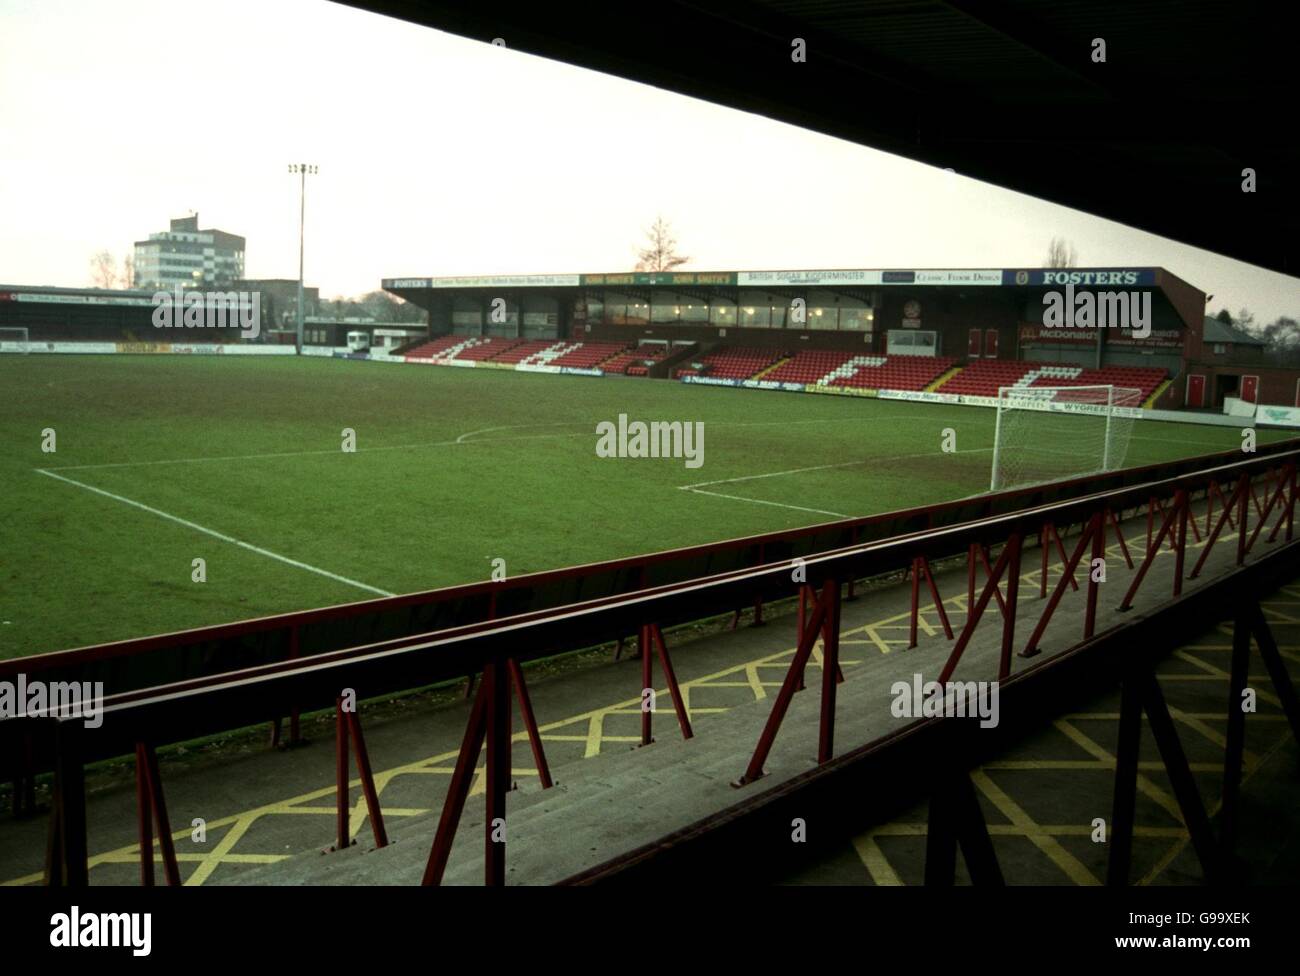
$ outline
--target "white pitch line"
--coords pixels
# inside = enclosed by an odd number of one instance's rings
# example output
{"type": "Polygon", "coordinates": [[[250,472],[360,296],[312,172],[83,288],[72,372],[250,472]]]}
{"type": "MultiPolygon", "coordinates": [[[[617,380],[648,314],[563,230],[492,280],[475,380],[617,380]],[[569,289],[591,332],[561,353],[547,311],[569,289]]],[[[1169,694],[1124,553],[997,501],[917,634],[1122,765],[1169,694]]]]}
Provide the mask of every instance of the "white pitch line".
{"type": "Polygon", "coordinates": [[[389,597],[397,595],[378,588],[278,554],[133,500],[43,469],[34,469],[38,473],[92,492],[144,511],[159,517],[266,557],[384,597],[389,597]]]}
{"type": "MultiPolygon", "coordinates": [[[[835,463],[787,470],[698,483],[678,487],[682,490],[693,490],[714,485],[740,482],[807,472],[891,461],[934,456],[935,451],[910,454],[889,456],[878,458],[868,458],[855,461],[835,463]]],[[[983,453],[992,452],[992,448],[955,451],[951,453],[983,453]]]]}
{"type": "Polygon", "coordinates": [[[734,496],[718,492],[714,492],[688,486],[679,486],[683,490],[688,490],[693,493],[778,507],[793,509],[812,513],[823,514],[839,518],[851,518],[847,514],[777,502],[740,496],[734,496]]]}
{"type": "MultiPolygon", "coordinates": [[[[847,514],[761,499],[730,495],[725,493],[703,490],[707,486],[732,483],[820,470],[839,468],[879,462],[933,456],[932,452],[865,459],[857,461],[836,463],[740,477],[678,486],[678,490],[687,490],[693,493],[778,507],[786,508],[840,518],[848,518],[853,517],[847,514]]],[[[952,452],[956,453],[986,453],[992,451],[992,447],[952,452]]]]}
{"type": "MultiPolygon", "coordinates": [[[[385,451],[414,450],[426,448],[449,447],[520,440],[536,440],[540,437],[502,438],[485,441],[466,441],[462,439],[485,431],[471,431],[454,440],[363,448],[358,448],[353,452],[344,452],[338,448],[291,452],[283,452],[229,456],[213,456],[75,465],[67,465],[35,470],[44,471],[88,470],[228,461],[238,461],[354,453],[359,454],[385,451]]],[[[570,434],[540,435],[545,438],[581,436],[570,434]]]]}
{"type": "Polygon", "coordinates": [[[866,459],[848,462],[835,463],[739,477],[678,486],[680,490],[694,490],[713,485],[734,483],[765,478],[782,476],[813,471],[860,465],[867,463],[866,459]]]}
{"type": "MultiPolygon", "coordinates": [[[[416,450],[429,448],[484,445],[539,440],[595,436],[594,424],[586,421],[573,421],[486,428],[464,433],[452,440],[362,448],[357,448],[356,454],[385,451],[416,450]],[[469,440],[477,435],[493,431],[527,427],[574,426],[579,424],[592,429],[573,433],[547,434],[469,440]]],[[[230,461],[237,461],[345,454],[339,448],[226,456],[206,456],[122,462],[64,465],[32,470],[49,471],[88,470],[230,461]]],[[[798,424],[861,422],[861,418],[828,418],[788,421],[748,422],[705,422],[711,427],[788,426],[798,424]]],[[[922,418],[900,417],[893,420],[913,420],[922,418]]]]}

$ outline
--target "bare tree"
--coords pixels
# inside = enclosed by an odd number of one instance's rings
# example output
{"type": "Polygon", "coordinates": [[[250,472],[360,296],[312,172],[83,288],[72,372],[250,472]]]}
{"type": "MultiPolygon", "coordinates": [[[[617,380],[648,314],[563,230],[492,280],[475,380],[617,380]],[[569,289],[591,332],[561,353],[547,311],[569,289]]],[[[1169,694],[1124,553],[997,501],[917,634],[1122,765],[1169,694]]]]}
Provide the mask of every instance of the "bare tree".
{"type": "Polygon", "coordinates": [[[1053,237],[1049,245],[1049,249],[1045,263],[1045,267],[1052,268],[1065,268],[1076,267],[1078,258],[1074,245],[1063,238],[1053,237]]]}
{"type": "Polygon", "coordinates": [[[122,287],[126,289],[132,289],[135,285],[135,271],[133,254],[128,252],[124,257],[122,263],[122,287]]]}
{"type": "Polygon", "coordinates": [[[691,258],[676,254],[677,243],[669,223],[659,216],[646,232],[648,246],[637,251],[639,259],[634,270],[658,272],[668,271],[687,263],[691,258]]]}
{"type": "Polygon", "coordinates": [[[417,306],[403,300],[398,299],[384,291],[372,291],[362,296],[358,302],[365,315],[379,322],[423,322],[426,315],[425,311],[417,306]]]}
{"type": "Polygon", "coordinates": [[[92,287],[110,289],[116,287],[118,275],[116,260],[108,250],[102,250],[91,257],[91,275],[92,287]]]}

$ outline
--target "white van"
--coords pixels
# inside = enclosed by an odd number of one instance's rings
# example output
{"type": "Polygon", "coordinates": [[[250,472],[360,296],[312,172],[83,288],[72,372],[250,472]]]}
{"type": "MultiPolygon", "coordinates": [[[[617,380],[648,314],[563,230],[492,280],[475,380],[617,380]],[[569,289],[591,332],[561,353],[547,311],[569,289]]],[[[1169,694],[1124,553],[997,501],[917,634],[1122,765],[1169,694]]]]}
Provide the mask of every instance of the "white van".
{"type": "Polygon", "coordinates": [[[347,335],[347,347],[349,352],[365,352],[369,350],[370,346],[370,340],[369,333],[364,331],[350,331],[347,335]]]}

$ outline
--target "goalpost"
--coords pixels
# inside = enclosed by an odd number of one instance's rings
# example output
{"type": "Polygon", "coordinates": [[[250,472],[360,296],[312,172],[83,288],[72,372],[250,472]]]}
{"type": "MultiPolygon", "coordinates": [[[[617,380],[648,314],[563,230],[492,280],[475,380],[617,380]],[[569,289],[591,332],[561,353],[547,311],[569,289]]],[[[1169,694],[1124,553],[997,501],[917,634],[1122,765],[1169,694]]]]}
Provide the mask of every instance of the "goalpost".
{"type": "Polygon", "coordinates": [[[24,327],[0,327],[0,353],[11,353],[26,354],[29,350],[29,338],[28,329],[24,327]]]}
{"type": "Polygon", "coordinates": [[[1049,387],[1005,387],[999,388],[990,491],[998,491],[1117,470],[1125,464],[1133,424],[1141,415],[1142,393],[1137,389],[1106,385],[1049,387]]]}

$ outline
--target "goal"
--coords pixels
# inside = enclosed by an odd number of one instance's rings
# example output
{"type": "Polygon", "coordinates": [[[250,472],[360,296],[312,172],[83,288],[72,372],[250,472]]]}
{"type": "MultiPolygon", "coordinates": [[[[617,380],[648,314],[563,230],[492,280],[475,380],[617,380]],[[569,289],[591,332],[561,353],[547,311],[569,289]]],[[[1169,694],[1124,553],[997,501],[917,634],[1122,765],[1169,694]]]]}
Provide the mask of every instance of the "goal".
{"type": "Polygon", "coordinates": [[[0,327],[0,353],[13,353],[26,354],[29,350],[29,340],[28,329],[24,327],[0,327]]]}
{"type": "Polygon", "coordinates": [[[1124,465],[1134,422],[1141,416],[1141,390],[1108,385],[1005,387],[999,388],[990,490],[999,491],[1116,470],[1124,465]]]}

